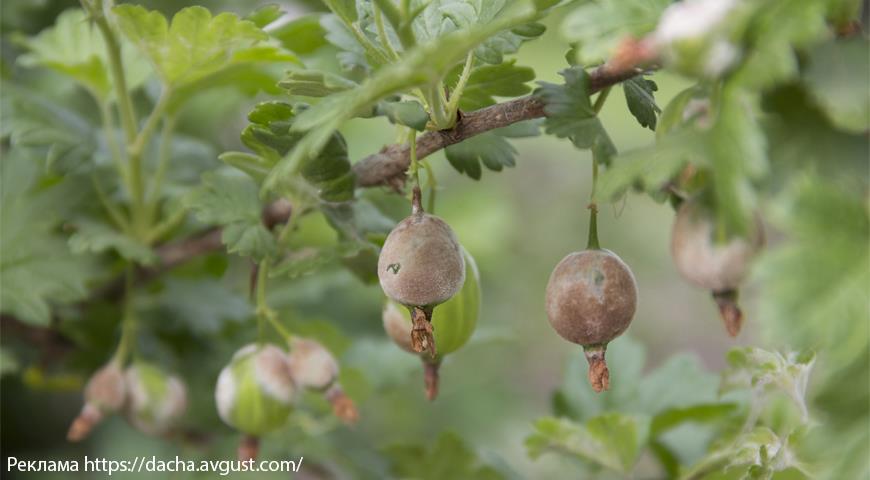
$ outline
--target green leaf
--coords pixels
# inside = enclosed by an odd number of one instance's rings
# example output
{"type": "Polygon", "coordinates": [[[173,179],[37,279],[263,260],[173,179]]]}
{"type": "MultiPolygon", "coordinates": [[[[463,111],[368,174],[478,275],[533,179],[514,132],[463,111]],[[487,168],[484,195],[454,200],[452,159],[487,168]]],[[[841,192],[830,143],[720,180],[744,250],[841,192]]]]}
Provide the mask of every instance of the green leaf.
{"type": "Polygon", "coordinates": [[[795,347],[824,349],[827,366],[835,371],[863,357],[868,347],[870,316],[866,303],[866,289],[870,281],[867,246],[870,241],[870,219],[864,191],[854,192],[837,184],[820,180],[816,177],[797,177],[777,199],[770,216],[771,222],[789,235],[786,241],[764,253],[755,266],[753,276],[763,288],[759,315],[766,320],[772,334],[795,347]]]}
{"type": "Polygon", "coordinates": [[[252,22],[259,28],[263,28],[279,19],[285,13],[281,10],[281,6],[277,4],[266,4],[261,6],[247,16],[245,19],[252,22]]]}
{"type": "Polygon", "coordinates": [[[526,23],[535,16],[537,9],[534,3],[526,0],[513,2],[502,10],[487,23],[454,31],[443,36],[434,41],[421,44],[406,52],[399,61],[383,67],[357,88],[329,96],[297,117],[293,127],[293,131],[304,132],[304,136],[273,170],[264,182],[263,189],[267,191],[275,189],[283,179],[291,178],[324,148],[338,128],[346,121],[370,109],[378,101],[392,94],[437,81],[466,56],[467,52],[494,34],[526,23]]]}
{"type": "MultiPolygon", "coordinates": [[[[17,39],[30,51],[17,59],[21,64],[27,66],[43,66],[70,77],[79,83],[100,101],[105,101],[111,98],[114,93],[105,43],[102,36],[87,17],[86,13],[80,9],[69,9],[61,13],[57,18],[54,25],[44,30],[38,36],[17,39]]],[[[147,63],[133,51],[133,46],[125,41],[120,43],[127,89],[133,90],[142,85],[152,71],[147,63]]]]}
{"type": "MultiPolygon", "coordinates": [[[[472,28],[476,25],[488,24],[511,7],[511,2],[506,0],[477,1],[473,0],[435,0],[429,3],[414,23],[414,32],[421,43],[429,42],[455,31],[472,28]]],[[[510,30],[494,33],[474,49],[475,57],[482,62],[496,65],[502,63],[504,55],[516,53],[522,43],[541,35],[545,30],[542,24],[532,23],[530,24],[520,24],[510,30]]]]}
{"type": "Polygon", "coordinates": [[[445,149],[445,155],[449,162],[458,172],[466,174],[473,179],[480,180],[482,173],[481,164],[493,171],[500,171],[505,167],[515,167],[515,158],[517,153],[513,146],[502,136],[493,132],[487,132],[482,134],[469,138],[457,144],[449,146],[445,149]]]}
{"type": "Polygon", "coordinates": [[[692,132],[680,132],[659,141],[656,145],[634,150],[618,155],[607,169],[599,177],[595,192],[596,199],[603,201],[617,201],[628,189],[633,187],[651,194],[658,194],[687,163],[703,163],[705,143],[692,132]]]}
{"type": "Polygon", "coordinates": [[[218,172],[208,172],[202,175],[202,185],[188,194],[184,200],[186,206],[193,211],[200,221],[207,224],[223,225],[222,241],[227,247],[229,252],[252,257],[259,260],[274,252],[276,246],[274,236],[261,223],[261,209],[256,186],[249,178],[237,175],[232,176],[218,172]]]}
{"type": "Polygon", "coordinates": [[[624,474],[631,472],[645,443],[649,426],[647,419],[615,413],[611,413],[591,418],[583,425],[563,419],[549,418],[538,419],[535,424],[535,432],[524,440],[529,456],[536,458],[548,452],[566,453],[588,463],[601,466],[613,471],[624,474]]]}
{"type": "Polygon", "coordinates": [[[68,304],[83,298],[87,295],[86,285],[92,274],[92,264],[87,257],[71,255],[66,241],[55,232],[59,222],[54,213],[68,201],[70,192],[65,189],[63,183],[52,186],[38,186],[36,163],[23,155],[21,151],[13,149],[4,153],[4,158],[0,165],[0,196],[0,253],[0,307],[3,313],[12,315],[29,324],[46,325],[50,323],[52,305],[68,304]]]}
{"type": "Polygon", "coordinates": [[[561,30],[563,37],[570,42],[577,42],[575,49],[578,63],[587,65],[597,63],[610,57],[620,41],[627,37],[640,38],[655,29],[662,12],[671,4],[671,0],[603,0],[595,2],[584,2],[565,17],[561,30]]]}
{"type": "Polygon", "coordinates": [[[384,453],[391,461],[390,470],[393,475],[399,478],[414,478],[422,480],[430,480],[450,478],[462,479],[500,480],[506,478],[493,467],[483,463],[467,443],[458,435],[450,431],[446,431],[441,434],[430,448],[420,445],[406,443],[393,445],[384,449],[384,453]]]}
{"type": "Polygon", "coordinates": [[[229,253],[234,253],[243,256],[249,256],[258,261],[273,253],[276,249],[276,244],[273,234],[269,231],[260,223],[247,223],[237,222],[225,226],[222,232],[221,240],[227,247],[229,253]]]}
{"type": "Polygon", "coordinates": [[[2,108],[0,108],[0,123],[2,123],[2,136],[8,138],[12,146],[30,150],[44,160],[45,169],[53,173],[62,174],[91,170],[99,160],[97,131],[82,115],[60,103],[49,101],[40,94],[7,82],[2,90],[2,108]]]}
{"type": "Polygon", "coordinates": [[[870,74],[867,59],[870,55],[867,38],[860,36],[850,39],[828,42],[818,46],[810,51],[808,66],[803,73],[803,79],[813,96],[824,110],[830,120],[838,127],[856,133],[866,132],[870,126],[870,92],[867,88],[866,80],[870,74]]]}
{"type": "Polygon", "coordinates": [[[637,119],[641,126],[656,131],[657,114],[661,113],[661,109],[655,104],[654,92],[658,90],[656,83],[641,76],[638,76],[627,80],[622,83],[623,90],[628,108],[632,115],[637,119]]]}
{"type": "Polygon", "coordinates": [[[404,125],[410,127],[418,131],[424,131],[429,120],[429,116],[421,104],[415,101],[383,101],[378,103],[375,109],[375,114],[386,116],[393,124],[404,125]]]}
{"type": "Polygon", "coordinates": [[[651,423],[650,430],[650,436],[655,437],[671,429],[688,422],[695,423],[706,423],[718,421],[729,418],[737,412],[737,407],[735,404],[723,403],[718,404],[702,404],[685,407],[677,407],[664,410],[654,416],[651,423]]]}
{"type": "Polygon", "coordinates": [[[285,48],[299,55],[304,55],[309,54],[328,44],[326,37],[327,33],[321,25],[321,14],[311,14],[301,16],[276,28],[270,30],[269,34],[280,41],[281,45],[285,48]]]}
{"type": "Polygon", "coordinates": [[[164,316],[175,320],[176,325],[183,325],[192,331],[199,334],[217,334],[228,321],[237,321],[248,317],[253,313],[252,308],[244,296],[227,288],[219,281],[199,278],[194,280],[170,278],[166,282],[163,290],[157,297],[157,303],[160,309],[167,311],[164,316]]]}
{"type": "Polygon", "coordinates": [[[557,85],[545,82],[540,82],[541,87],[535,93],[544,99],[547,117],[544,123],[546,132],[561,138],[569,138],[576,147],[582,149],[590,149],[599,161],[606,165],[610,163],[610,158],[616,154],[616,149],[595,112],[589,98],[589,76],[581,67],[573,67],[559,72],[565,79],[565,85],[557,85]]]}
{"type": "Polygon", "coordinates": [[[759,2],[751,5],[752,13],[730,27],[742,36],[742,43],[748,46],[746,57],[733,74],[733,81],[754,89],[762,89],[784,82],[798,75],[798,61],[796,49],[805,47],[828,35],[828,28],[825,22],[827,3],[814,0],[794,0],[796,1],[759,2]]]}
{"type": "Polygon", "coordinates": [[[325,266],[344,258],[351,258],[359,254],[362,249],[369,246],[353,242],[345,242],[334,245],[319,247],[307,247],[293,251],[284,258],[270,270],[270,277],[285,276],[294,278],[315,272],[325,266]]]}
{"type": "MultiPolygon", "coordinates": [[[[683,478],[695,478],[699,476],[718,472],[735,474],[747,479],[764,478],[770,478],[773,473],[795,468],[800,472],[806,472],[805,467],[800,461],[797,453],[789,442],[789,436],[781,437],[771,430],[765,427],[757,427],[751,431],[742,433],[732,440],[711,451],[708,455],[683,473],[683,478]]],[[[796,478],[806,478],[801,476],[796,478]]]]}
{"type": "MultiPolygon", "coordinates": [[[[241,138],[243,143],[260,157],[259,162],[245,156],[243,162],[248,171],[255,167],[272,168],[296,145],[302,135],[292,130],[292,126],[297,119],[296,110],[292,105],[283,102],[272,101],[259,103],[248,115],[251,124],[243,130],[241,138]]],[[[346,143],[340,133],[334,132],[325,147],[316,157],[309,159],[300,173],[301,177],[314,188],[321,199],[330,202],[343,202],[353,198],[354,190],[354,176],[349,163],[346,143]]],[[[235,154],[224,158],[230,161],[239,161],[243,158],[235,154]]],[[[291,185],[292,179],[287,179],[284,185],[291,185]]],[[[252,177],[258,178],[255,169],[252,177]]],[[[298,183],[293,186],[298,191],[299,187],[298,183]]]]}
{"type": "Polygon", "coordinates": [[[295,56],[277,47],[267,44],[268,36],[251,21],[243,20],[231,13],[222,13],[213,17],[207,9],[197,6],[184,8],[174,15],[171,25],[159,11],[150,11],[139,5],[120,5],[113,9],[120,29],[152,63],[158,75],[167,86],[173,89],[185,88],[185,95],[176,95],[176,101],[183,101],[187,95],[217,84],[226,85],[224,81],[214,82],[212,77],[221,75],[225,70],[244,65],[251,66],[259,63],[298,62],[295,56]]]}
{"type": "Polygon", "coordinates": [[[292,70],[287,72],[284,78],[277,84],[282,88],[290,95],[294,95],[314,97],[323,97],[338,92],[353,88],[358,84],[332,73],[313,70],[292,70]]]}
{"type": "MultiPolygon", "coordinates": [[[[518,66],[512,60],[496,65],[482,65],[472,69],[460,100],[460,108],[465,111],[473,111],[496,103],[495,97],[516,97],[529,93],[532,89],[526,83],[535,79],[535,73],[531,68],[518,66]]],[[[462,68],[456,68],[451,74],[452,79],[449,84],[455,85],[462,68]]]]}
{"type": "Polygon", "coordinates": [[[116,251],[121,257],[143,265],[152,265],[157,259],[155,253],[147,246],[107,224],[90,220],[84,220],[75,223],[76,232],[69,239],[69,245],[72,252],[78,254],[87,252],[100,253],[110,249],[116,251]]]}

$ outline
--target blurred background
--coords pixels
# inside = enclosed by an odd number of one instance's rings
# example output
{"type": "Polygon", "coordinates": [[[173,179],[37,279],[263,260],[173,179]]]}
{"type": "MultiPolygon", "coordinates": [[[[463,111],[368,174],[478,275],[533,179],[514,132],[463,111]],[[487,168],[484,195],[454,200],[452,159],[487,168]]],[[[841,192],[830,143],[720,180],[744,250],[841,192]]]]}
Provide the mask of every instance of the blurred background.
{"type": "MultiPolygon", "coordinates": [[[[551,136],[514,140],[518,153],[517,167],[498,172],[485,171],[480,182],[458,174],[439,153],[429,158],[441,187],[435,212],[449,222],[480,268],[483,294],[482,314],[474,338],[442,364],[440,397],[432,403],[425,401],[420,360],[399,350],[386,338],[381,325],[382,292],[377,284],[366,285],[337,265],[295,280],[270,282],[269,300],[299,332],[314,331],[340,353],[348,390],[358,399],[362,421],[348,429],[317,413],[320,404],[293,414],[289,427],[263,439],[262,457],[304,456],[308,478],[382,478],[387,467],[382,452],[391,445],[430,444],[445,430],[455,431],[490,462],[517,478],[572,478],[579,467],[553,455],[530,461],[522,444],[535,419],[551,413],[552,392],[572,373],[585,383],[585,362],[580,348],[561,339],[549,326],[544,311],[544,290],[550,271],[565,254],[585,248],[591,183],[591,156],[551,136]]],[[[4,331],[4,347],[14,352],[20,372],[2,377],[2,457],[45,458],[118,457],[155,454],[159,458],[234,458],[238,435],[218,420],[212,397],[216,376],[235,349],[256,338],[256,326],[246,301],[248,261],[215,254],[174,271],[152,288],[154,306],[143,320],[143,350],[183,376],[190,386],[192,407],[185,422],[191,431],[171,441],[143,436],[118,417],[110,418],[84,443],[72,445],[64,440],[66,428],[81,406],[81,387],[89,372],[108,358],[117,336],[113,305],[98,306],[65,328],[88,337],[75,339],[87,350],[62,353],[58,363],[41,363],[42,350],[4,331]],[[220,292],[221,302],[194,303],[200,289],[220,292]],[[206,287],[189,279],[203,269],[214,272],[206,287]]],[[[723,367],[725,351],[738,344],[766,345],[755,318],[753,289],[742,294],[747,323],[736,341],[727,336],[708,292],[691,287],[677,275],[668,251],[673,208],[632,193],[621,203],[602,206],[598,224],[602,246],[616,252],[633,269],[639,289],[638,312],[628,332],[613,344],[611,357],[626,348],[646,350],[645,371],[650,371],[678,352],[697,356],[704,369],[714,373],[723,367]]],[[[242,149],[239,138],[248,110],[267,95],[252,98],[220,90],[195,99],[182,115],[178,129],[194,145],[189,154],[197,164],[218,166],[217,153],[242,149]]],[[[63,9],[76,6],[76,1],[3,1],[3,77],[22,79],[90,116],[97,116],[81,93],[60,77],[43,70],[25,70],[14,62],[19,50],[8,39],[12,32],[31,35],[50,25],[63,9]]],[[[566,48],[553,24],[542,37],[523,46],[516,63],[534,68],[538,80],[560,82],[566,48]]],[[[654,132],[640,127],[627,111],[621,88],[614,90],[602,113],[603,122],[620,151],[652,143],[654,132]]],[[[382,119],[354,120],[342,128],[355,161],[395,141],[393,126],[382,119]]],[[[371,189],[361,193],[396,221],[408,213],[408,200],[385,189],[371,189]]],[[[303,219],[296,243],[314,243],[335,235],[317,212],[303,219]]],[[[688,83],[677,78],[656,73],[658,105],[663,106],[688,83]]],[[[245,15],[261,2],[199,1],[213,12],[232,11],[245,15]]],[[[323,48],[306,61],[338,72],[333,51],[323,48]]],[[[168,15],[192,2],[165,0],[141,2],[168,15]]],[[[321,8],[317,2],[280,2],[290,16],[321,8]]],[[[13,474],[4,478],[41,478],[41,474],[13,474]]],[[[611,382],[622,381],[617,371],[611,382]]]]}

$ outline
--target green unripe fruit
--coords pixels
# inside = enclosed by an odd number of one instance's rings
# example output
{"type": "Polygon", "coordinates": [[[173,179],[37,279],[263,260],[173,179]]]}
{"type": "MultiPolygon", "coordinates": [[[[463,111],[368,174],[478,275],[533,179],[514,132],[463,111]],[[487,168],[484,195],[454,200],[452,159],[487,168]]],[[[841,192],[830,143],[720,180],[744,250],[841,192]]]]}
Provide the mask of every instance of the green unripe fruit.
{"type": "MultiPolygon", "coordinates": [[[[438,307],[438,315],[433,317],[432,321],[435,341],[438,346],[436,361],[462,347],[473,334],[480,313],[481,293],[478,268],[472,256],[462,248],[466,272],[466,278],[460,291],[449,300],[438,307]]],[[[405,308],[392,301],[387,300],[382,318],[385,330],[392,340],[401,348],[410,352],[415,353],[411,345],[410,331],[412,324],[410,312],[405,308]]]]}
{"type": "Polygon", "coordinates": [[[131,424],[144,433],[151,435],[160,435],[166,433],[183,414],[187,406],[187,397],[185,385],[178,377],[169,375],[156,366],[143,362],[139,362],[128,368],[125,372],[125,380],[128,393],[128,399],[125,408],[126,417],[131,424]]]}
{"type": "MultiPolygon", "coordinates": [[[[437,396],[438,384],[438,372],[441,360],[447,355],[459,349],[469,340],[476,326],[480,311],[481,294],[478,269],[473,258],[466,250],[462,249],[467,274],[461,290],[453,297],[438,308],[438,315],[432,319],[434,340],[439,349],[433,359],[429,356],[421,357],[424,365],[427,397],[432,400],[437,396]]],[[[387,335],[401,348],[411,353],[418,353],[414,350],[410,330],[413,324],[409,310],[388,299],[381,318],[387,335]]]]}
{"type": "Polygon", "coordinates": [[[609,374],[604,356],[607,344],[625,331],[632,320],[637,305],[637,289],[634,277],[628,266],[617,255],[607,250],[595,249],[571,253],[561,260],[551,274],[546,292],[546,309],[550,324],[558,334],[567,340],[583,346],[586,357],[590,365],[589,380],[594,390],[599,392],[609,388],[609,374]]]}
{"type": "Polygon", "coordinates": [[[293,401],[296,389],[289,370],[287,356],[283,350],[271,345],[262,345],[250,344],[235,353],[229,365],[222,370],[218,378],[215,395],[219,415],[224,422],[249,435],[260,435],[281,427],[293,409],[293,401]]]}
{"type": "Polygon", "coordinates": [[[411,333],[413,349],[418,352],[428,351],[433,358],[437,355],[431,322],[434,307],[450,299],[461,289],[465,281],[465,264],[459,243],[452,229],[440,218],[425,213],[421,207],[419,187],[414,187],[412,214],[397,225],[390,233],[385,241],[378,260],[378,277],[383,290],[388,297],[411,309],[413,322],[411,333]]]}

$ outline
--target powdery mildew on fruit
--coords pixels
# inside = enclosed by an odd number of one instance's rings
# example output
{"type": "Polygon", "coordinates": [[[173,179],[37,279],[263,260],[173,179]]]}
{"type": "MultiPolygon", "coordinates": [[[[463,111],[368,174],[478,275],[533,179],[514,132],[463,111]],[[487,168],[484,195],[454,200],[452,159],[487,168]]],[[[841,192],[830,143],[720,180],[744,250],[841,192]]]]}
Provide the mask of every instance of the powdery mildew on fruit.
{"type": "Polygon", "coordinates": [[[298,386],[315,390],[323,390],[329,387],[335,380],[339,371],[339,367],[335,359],[327,349],[313,340],[294,338],[291,342],[291,350],[288,357],[289,373],[298,386]]]}
{"type": "Polygon", "coordinates": [[[751,240],[740,237],[733,238],[724,243],[716,243],[715,238],[715,225],[712,218],[704,211],[702,206],[694,201],[687,201],[680,208],[675,218],[671,239],[671,251],[676,267],[683,277],[699,287],[715,291],[724,291],[737,288],[745,276],[751,259],[763,243],[760,224],[756,224],[751,240]]]}
{"type": "Polygon", "coordinates": [[[623,333],[630,323],[635,312],[637,300],[637,288],[632,272],[619,257],[606,250],[587,250],[569,254],[558,264],[552,273],[547,288],[546,308],[550,325],[565,339],[581,345],[605,344],[623,333]]]}
{"type": "Polygon", "coordinates": [[[378,271],[380,283],[387,296],[404,305],[421,307],[438,305],[449,299],[461,289],[465,279],[465,267],[459,243],[452,229],[440,218],[421,212],[411,215],[398,224],[388,236],[381,251],[378,263],[378,271]]]}

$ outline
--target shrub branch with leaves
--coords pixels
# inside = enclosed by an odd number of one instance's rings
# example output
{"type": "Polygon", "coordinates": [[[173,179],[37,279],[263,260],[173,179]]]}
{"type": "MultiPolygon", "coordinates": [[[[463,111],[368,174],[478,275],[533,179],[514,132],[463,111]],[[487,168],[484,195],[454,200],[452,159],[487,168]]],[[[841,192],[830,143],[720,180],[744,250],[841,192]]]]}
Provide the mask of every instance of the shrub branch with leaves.
{"type": "MultiPolygon", "coordinates": [[[[365,380],[375,362],[355,363],[346,339],[334,326],[302,321],[276,292],[282,281],[306,282],[310,274],[339,266],[383,291],[383,325],[393,342],[422,359],[427,397],[436,399],[442,361],[469,341],[481,315],[481,286],[476,261],[445,219],[435,216],[439,186],[431,162],[439,150],[456,171],[473,179],[517,165],[515,139],[547,134],[591,154],[588,244],[561,260],[549,280],[545,313],[559,336],[582,346],[589,365],[587,386],[574,356],[563,386],[552,395],[553,416],[537,420],[525,444],[532,459],[549,452],[577,461],[570,476],[627,477],[650,470],[669,478],[860,478],[869,467],[851,459],[866,454],[868,327],[868,133],[870,126],[867,41],[861,2],[853,0],[609,0],[569,2],[550,0],[323,0],[328,11],[290,18],[276,6],[265,6],[244,17],[191,5],[168,17],[147,7],[104,0],[84,0],[36,35],[12,34],[16,71],[3,73],[0,298],[4,331],[28,344],[42,345],[41,366],[61,356],[95,370],[84,389],[85,404],[69,431],[69,440],[81,441],[108,415],[123,411],[134,428],[180,441],[223,422],[239,432],[239,457],[257,457],[261,438],[309,424],[328,432],[342,428],[326,412],[352,425],[378,404],[365,380]],[[778,352],[752,347],[732,349],[719,382],[688,356],[677,355],[644,375],[643,347],[624,337],[645,289],[597,229],[599,204],[623,200],[629,192],[642,193],[676,212],[670,253],[685,280],[712,293],[728,332],[737,337],[744,320],[737,293],[747,282],[759,286],[759,306],[746,321],[763,325],[778,352]],[[234,105],[251,105],[253,95],[270,97],[250,107],[237,150],[221,152],[196,136],[185,115],[222,94],[234,105]],[[513,55],[548,29],[554,25],[567,53],[561,83],[542,82],[513,55]],[[629,150],[618,148],[599,114],[622,88],[626,114],[656,134],[653,144],[629,150]],[[344,130],[350,120],[375,118],[391,123],[397,141],[353,162],[344,130]],[[388,219],[362,190],[387,186],[406,220],[388,219]],[[656,76],[677,74],[689,85],[660,109],[656,76]],[[217,414],[206,420],[186,409],[189,387],[194,402],[213,389],[217,414]],[[72,103],[42,86],[50,74],[88,94],[72,103]],[[305,226],[320,219],[332,233],[312,241],[305,226]],[[168,312],[183,312],[186,328],[154,321],[168,312]],[[200,360],[214,375],[205,380],[189,364],[200,360]],[[247,291],[220,279],[247,275],[247,291]]],[[[461,438],[445,432],[430,447],[403,444],[372,452],[386,468],[374,473],[339,453],[344,446],[319,446],[321,454],[341,456],[341,470],[360,477],[505,478],[507,469],[489,464],[461,438]]],[[[3,342],[3,373],[23,368],[28,356],[3,342]]]]}

